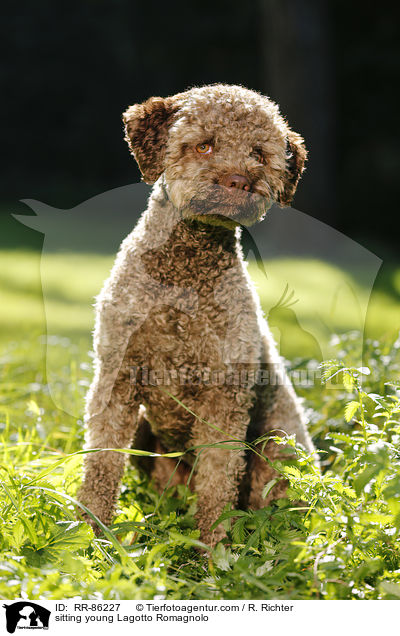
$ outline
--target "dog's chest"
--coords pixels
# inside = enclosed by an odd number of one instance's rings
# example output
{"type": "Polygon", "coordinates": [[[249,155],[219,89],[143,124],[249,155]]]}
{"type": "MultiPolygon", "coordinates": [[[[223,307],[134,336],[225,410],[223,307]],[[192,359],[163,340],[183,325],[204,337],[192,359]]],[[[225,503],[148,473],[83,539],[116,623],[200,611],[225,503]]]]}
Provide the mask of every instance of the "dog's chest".
{"type": "Polygon", "coordinates": [[[220,364],[224,361],[234,362],[242,358],[254,360],[255,350],[259,351],[258,342],[257,310],[254,299],[234,235],[223,228],[202,229],[195,231],[184,223],[178,224],[168,241],[156,248],[148,250],[140,255],[141,266],[145,269],[147,279],[154,288],[153,297],[157,301],[146,317],[147,332],[156,336],[152,343],[147,341],[144,347],[147,352],[153,351],[155,342],[157,347],[157,357],[176,365],[185,364],[220,364]]]}
{"type": "Polygon", "coordinates": [[[230,391],[233,406],[236,404],[234,395],[242,390],[240,382],[247,384],[255,363],[258,368],[260,348],[259,336],[254,314],[243,301],[243,294],[237,298],[236,309],[243,303],[243,311],[234,316],[230,315],[228,309],[215,296],[199,298],[196,312],[189,314],[174,307],[166,305],[154,308],[134,339],[134,348],[131,352],[131,368],[139,363],[137,379],[140,399],[146,407],[147,416],[153,431],[163,442],[167,449],[186,448],[190,441],[192,427],[195,419],[191,412],[197,413],[200,406],[209,400],[216,386],[223,392],[230,391]],[[171,395],[185,405],[190,411],[183,408],[169,396],[171,395]],[[165,413],[170,414],[166,421],[165,413]]]}
{"type": "Polygon", "coordinates": [[[210,287],[179,287],[172,293],[160,294],[159,299],[147,308],[146,315],[133,337],[131,357],[139,358],[146,364],[168,365],[172,368],[202,364],[214,367],[225,363],[246,362],[255,362],[258,358],[260,349],[259,334],[256,312],[252,295],[241,272],[231,269],[223,278],[214,280],[210,287]]]}
{"type": "Polygon", "coordinates": [[[210,296],[216,287],[220,285],[225,273],[238,265],[237,245],[233,233],[223,228],[195,227],[181,220],[175,227],[168,239],[162,245],[148,249],[139,256],[146,276],[164,286],[170,286],[181,287],[194,290],[199,296],[210,296]]]}
{"type": "MultiPolygon", "coordinates": [[[[232,391],[232,399],[235,403],[235,385],[229,380],[231,371],[244,370],[259,363],[261,347],[261,337],[258,322],[258,307],[235,242],[227,233],[204,233],[194,238],[178,232],[161,246],[135,253],[126,272],[130,272],[124,304],[127,328],[131,331],[124,364],[133,369],[136,396],[145,406],[154,432],[161,436],[166,446],[170,446],[170,441],[180,439],[182,447],[191,429],[193,416],[172,401],[169,395],[173,395],[196,412],[197,407],[209,399],[207,391],[215,385],[232,391]],[[177,408],[176,426],[165,428],[165,412],[177,408]]],[[[117,284],[113,289],[118,291],[122,287],[117,284]]]]}

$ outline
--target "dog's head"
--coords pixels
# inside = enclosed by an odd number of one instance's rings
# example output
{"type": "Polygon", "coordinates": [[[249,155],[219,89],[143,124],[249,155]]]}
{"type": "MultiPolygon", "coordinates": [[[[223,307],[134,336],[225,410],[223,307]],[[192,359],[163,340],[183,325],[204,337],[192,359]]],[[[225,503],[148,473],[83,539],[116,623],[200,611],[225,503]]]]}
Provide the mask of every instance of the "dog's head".
{"type": "Polygon", "coordinates": [[[197,218],[204,221],[229,220],[246,225],[251,225],[262,218],[274,202],[282,206],[290,205],[304,167],[307,153],[301,136],[291,130],[279,111],[278,106],[267,97],[241,87],[217,84],[192,89],[168,98],[153,97],[142,104],[131,106],[123,115],[127,141],[142,173],[144,182],[154,183],[162,174],[169,198],[184,218],[197,218]]]}

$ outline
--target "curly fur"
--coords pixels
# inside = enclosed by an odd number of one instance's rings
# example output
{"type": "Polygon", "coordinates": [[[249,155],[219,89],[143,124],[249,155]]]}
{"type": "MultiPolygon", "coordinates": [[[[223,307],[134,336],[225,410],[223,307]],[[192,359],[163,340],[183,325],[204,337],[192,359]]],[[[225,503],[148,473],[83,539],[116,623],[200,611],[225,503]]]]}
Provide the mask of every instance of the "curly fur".
{"type": "MultiPolygon", "coordinates": [[[[211,532],[210,528],[227,503],[237,505],[239,498],[256,508],[284,494],[285,486],[280,481],[270,493],[267,502],[261,498],[262,487],[274,474],[268,463],[253,454],[246,458],[243,444],[236,448],[214,445],[232,438],[241,441],[255,439],[270,430],[294,434],[310,453],[314,450],[305,426],[302,408],[287,378],[245,266],[240,245],[240,225],[249,225],[261,220],[274,201],[286,206],[292,199],[307,156],[302,137],[291,131],[276,105],[266,97],[238,86],[215,85],[192,89],[169,98],[152,98],[143,104],[132,106],[124,114],[126,138],[146,181],[155,183],[147,208],[133,232],[123,241],[110,276],[97,300],[94,346],[96,355],[94,379],[87,397],[88,448],[125,448],[131,445],[156,451],[187,451],[171,483],[186,480],[190,465],[195,465],[194,486],[199,496],[197,517],[202,539],[213,545],[224,535],[221,525],[211,532]],[[224,175],[243,174],[251,185],[251,193],[220,185],[224,175]],[[271,372],[278,381],[258,384],[253,373],[261,369],[271,372]],[[212,152],[204,157],[196,151],[196,144],[212,144],[212,152]],[[247,381],[234,381],[243,373],[247,381]],[[214,379],[222,372],[223,381],[214,379]],[[171,395],[187,406],[183,408],[171,395]]],[[[124,455],[109,450],[86,455],[84,481],[78,497],[105,523],[111,522],[125,462],[124,455]]],[[[141,461],[162,488],[172,473],[176,462],[162,458],[141,461]]],[[[279,447],[271,442],[266,445],[266,457],[277,458],[279,447]]]]}

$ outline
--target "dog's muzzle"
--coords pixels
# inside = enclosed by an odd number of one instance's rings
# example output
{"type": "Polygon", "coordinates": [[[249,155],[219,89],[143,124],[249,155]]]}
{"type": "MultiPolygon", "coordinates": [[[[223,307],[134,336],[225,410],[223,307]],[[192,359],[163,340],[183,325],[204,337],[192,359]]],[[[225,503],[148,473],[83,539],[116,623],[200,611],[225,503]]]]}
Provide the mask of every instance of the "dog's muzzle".
{"type": "Polygon", "coordinates": [[[222,217],[241,225],[250,226],[261,220],[272,205],[273,201],[256,192],[250,192],[240,189],[226,187],[222,185],[215,184],[197,196],[192,198],[187,206],[182,211],[183,218],[197,218],[207,223],[207,217],[217,218],[222,217]]]}

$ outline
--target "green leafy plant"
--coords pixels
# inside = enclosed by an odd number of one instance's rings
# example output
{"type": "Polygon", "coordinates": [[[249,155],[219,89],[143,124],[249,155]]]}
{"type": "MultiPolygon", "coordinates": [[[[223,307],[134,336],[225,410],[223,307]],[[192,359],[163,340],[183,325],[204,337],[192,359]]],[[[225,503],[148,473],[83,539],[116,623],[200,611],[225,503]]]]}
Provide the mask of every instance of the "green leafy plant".
{"type": "MultiPolygon", "coordinates": [[[[160,496],[149,481],[135,469],[126,470],[116,519],[101,537],[95,537],[90,527],[77,519],[76,492],[80,481],[83,440],[83,421],[56,410],[50,398],[40,363],[35,364],[33,350],[14,347],[3,354],[1,408],[0,478],[0,598],[56,599],[74,597],[116,599],[130,598],[215,599],[253,598],[332,599],[400,599],[400,417],[399,381],[400,340],[389,342],[365,341],[364,367],[354,367],[353,348],[361,334],[351,333],[335,338],[331,360],[321,364],[322,382],[302,389],[309,415],[311,431],[320,450],[321,471],[293,438],[274,438],[279,445],[285,443],[296,455],[296,462],[275,462],[278,478],[289,481],[287,497],[257,511],[225,509],[220,519],[227,531],[227,538],[212,551],[201,543],[195,521],[196,497],[187,487],[170,487],[160,496]]],[[[90,371],[85,363],[65,371],[65,385],[59,388],[80,413],[90,371]]],[[[265,484],[265,497],[274,483],[265,484]]]]}

